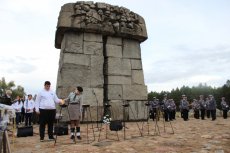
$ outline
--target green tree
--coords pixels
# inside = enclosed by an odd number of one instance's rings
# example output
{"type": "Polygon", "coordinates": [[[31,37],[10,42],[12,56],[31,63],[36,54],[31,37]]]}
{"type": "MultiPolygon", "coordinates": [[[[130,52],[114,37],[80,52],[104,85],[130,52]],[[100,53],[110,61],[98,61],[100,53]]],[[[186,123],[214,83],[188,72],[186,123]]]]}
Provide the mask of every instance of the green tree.
{"type": "Polygon", "coordinates": [[[12,92],[12,98],[15,99],[17,95],[18,96],[23,97],[25,94],[24,88],[23,87],[19,85],[18,84],[17,88],[14,82],[15,81],[6,82],[5,78],[3,76],[2,79],[0,81],[0,96],[3,96],[5,94],[6,90],[11,90],[12,92]]]}

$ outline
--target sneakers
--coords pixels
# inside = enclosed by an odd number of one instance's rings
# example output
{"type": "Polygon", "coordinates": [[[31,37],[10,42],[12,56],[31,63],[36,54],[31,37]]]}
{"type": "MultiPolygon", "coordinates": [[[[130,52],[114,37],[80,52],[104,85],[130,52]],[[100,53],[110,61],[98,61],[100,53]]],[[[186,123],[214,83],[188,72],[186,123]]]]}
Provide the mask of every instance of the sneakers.
{"type": "Polygon", "coordinates": [[[80,140],[81,140],[81,136],[77,136],[77,139],[80,140]]]}
{"type": "Polygon", "coordinates": [[[40,138],[40,142],[44,142],[44,138],[40,138]]]}
{"type": "Polygon", "coordinates": [[[75,136],[73,135],[71,135],[70,139],[75,139],[75,136]]]}

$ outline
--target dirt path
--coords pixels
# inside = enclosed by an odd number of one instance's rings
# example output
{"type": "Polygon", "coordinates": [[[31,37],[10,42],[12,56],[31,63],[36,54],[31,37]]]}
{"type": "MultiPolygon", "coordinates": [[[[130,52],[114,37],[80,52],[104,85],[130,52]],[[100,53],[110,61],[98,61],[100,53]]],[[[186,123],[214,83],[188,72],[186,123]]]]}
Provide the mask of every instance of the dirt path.
{"type": "MultiPolygon", "coordinates": [[[[135,122],[129,123],[126,124],[126,140],[124,140],[124,131],[119,131],[118,133],[120,141],[117,141],[116,132],[110,132],[109,130],[108,137],[110,139],[105,139],[105,125],[103,125],[103,131],[101,132],[100,141],[98,141],[99,132],[97,128],[94,128],[96,140],[89,143],[87,143],[86,134],[86,124],[81,125],[83,139],[75,144],[69,139],[69,135],[58,137],[56,147],[53,141],[39,142],[39,136],[35,134],[33,137],[16,138],[13,145],[11,136],[11,146],[14,153],[84,153],[157,153],[230,153],[230,118],[225,120],[220,117],[215,121],[207,120],[197,120],[192,118],[188,121],[184,121],[180,118],[171,122],[174,131],[174,135],[169,121],[164,124],[162,120],[158,122],[160,135],[155,135],[159,132],[154,133],[156,124],[152,121],[150,121],[149,126],[150,131],[148,136],[148,127],[146,121],[143,125],[143,134],[142,138],[135,122]],[[165,124],[165,130],[163,129],[165,124]]],[[[90,142],[93,138],[92,129],[89,129],[89,136],[90,142]]],[[[38,125],[35,125],[34,131],[38,134],[38,125]]],[[[142,122],[138,122],[140,128],[142,128],[142,122]]],[[[96,127],[95,123],[93,127],[96,127]]]]}

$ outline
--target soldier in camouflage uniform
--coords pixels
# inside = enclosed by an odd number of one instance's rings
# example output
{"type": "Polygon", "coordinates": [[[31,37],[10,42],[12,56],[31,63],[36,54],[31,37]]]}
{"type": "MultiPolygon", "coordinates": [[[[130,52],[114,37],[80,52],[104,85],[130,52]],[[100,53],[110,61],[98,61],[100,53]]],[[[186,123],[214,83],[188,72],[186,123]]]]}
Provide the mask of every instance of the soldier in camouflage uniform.
{"type": "Polygon", "coordinates": [[[207,118],[210,118],[210,107],[209,102],[210,104],[209,100],[210,101],[208,97],[207,97],[205,101],[206,105],[206,112],[207,118]]]}
{"type": "Polygon", "coordinates": [[[188,121],[189,106],[189,102],[187,101],[187,97],[183,97],[183,99],[181,101],[181,107],[184,121],[188,121]]]}
{"type": "Polygon", "coordinates": [[[211,95],[209,95],[209,107],[212,119],[212,121],[216,120],[216,102],[213,96],[211,95]]]}
{"type": "Polygon", "coordinates": [[[159,104],[159,100],[155,99],[157,98],[155,97],[154,96],[153,101],[150,101],[150,118],[152,118],[154,122],[154,118],[155,120],[158,115],[157,113],[158,113],[159,104]]]}
{"type": "Polygon", "coordinates": [[[171,107],[169,105],[169,100],[167,99],[167,95],[164,95],[164,100],[163,98],[162,105],[163,103],[162,107],[164,114],[165,121],[168,122],[169,121],[169,117],[170,113],[169,115],[169,109],[167,108],[171,107]]]}
{"type": "Polygon", "coordinates": [[[199,101],[198,101],[200,105],[201,119],[204,120],[205,118],[205,117],[206,103],[203,98],[204,98],[203,95],[200,95],[200,97],[199,101]]]}
{"type": "Polygon", "coordinates": [[[222,102],[221,100],[221,105],[223,112],[223,118],[226,119],[227,119],[227,113],[229,109],[229,106],[225,100],[225,97],[223,97],[221,98],[222,102]]]}
{"type": "Polygon", "coordinates": [[[194,100],[193,98],[192,107],[194,111],[194,118],[199,119],[200,115],[199,113],[200,109],[200,105],[199,100],[198,102],[195,98],[194,100]]]}
{"type": "Polygon", "coordinates": [[[170,115],[168,116],[171,118],[169,118],[171,121],[175,119],[176,110],[176,106],[174,101],[175,100],[171,99],[169,101],[169,111],[170,115]]]}

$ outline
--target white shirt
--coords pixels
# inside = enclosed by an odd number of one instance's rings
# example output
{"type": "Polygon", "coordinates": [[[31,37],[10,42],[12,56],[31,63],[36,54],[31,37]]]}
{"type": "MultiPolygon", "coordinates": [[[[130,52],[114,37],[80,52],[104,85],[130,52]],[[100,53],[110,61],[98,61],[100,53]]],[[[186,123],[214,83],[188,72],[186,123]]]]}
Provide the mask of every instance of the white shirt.
{"type": "Polygon", "coordinates": [[[27,113],[33,113],[33,109],[35,108],[35,103],[33,99],[30,100],[28,99],[24,101],[24,106],[26,114],[27,113]],[[26,110],[29,109],[28,111],[26,110]]]}
{"type": "Polygon", "coordinates": [[[21,110],[23,106],[23,102],[21,100],[20,105],[18,101],[17,101],[13,104],[12,105],[12,106],[15,110],[15,112],[21,112],[21,110]]]}
{"type": "Polygon", "coordinates": [[[36,112],[39,112],[39,108],[42,109],[56,109],[55,104],[55,103],[59,103],[61,102],[61,98],[60,100],[55,93],[51,90],[48,91],[44,89],[37,95],[35,103],[35,105],[36,112]]]}

